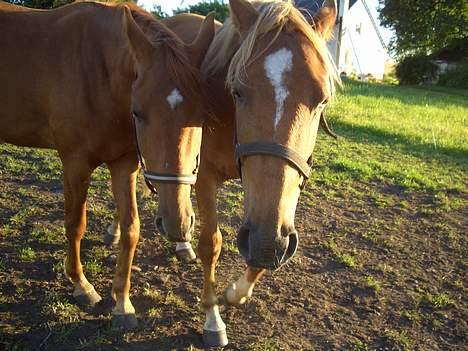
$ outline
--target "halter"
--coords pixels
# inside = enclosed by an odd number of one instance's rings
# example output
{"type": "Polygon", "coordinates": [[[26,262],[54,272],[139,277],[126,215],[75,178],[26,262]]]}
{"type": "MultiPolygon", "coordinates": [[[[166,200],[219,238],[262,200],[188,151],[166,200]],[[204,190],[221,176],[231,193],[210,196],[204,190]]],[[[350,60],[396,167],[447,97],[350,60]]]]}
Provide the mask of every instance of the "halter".
{"type": "MultiPolygon", "coordinates": [[[[237,132],[237,128],[235,128],[234,142],[235,144],[235,156],[237,167],[242,180],[242,166],[241,159],[251,156],[258,155],[266,155],[279,158],[285,161],[299,172],[303,179],[302,183],[300,185],[300,189],[302,190],[310,176],[313,160],[312,155],[306,160],[296,151],[281,144],[272,142],[254,142],[242,144],[238,144],[237,132]]],[[[335,133],[330,129],[327,122],[323,110],[320,117],[320,127],[329,135],[336,139],[337,137],[335,133]]]]}
{"type": "Polygon", "coordinates": [[[197,155],[196,160],[196,166],[192,173],[193,174],[182,174],[164,173],[148,171],[146,165],[142,156],[139,144],[138,137],[136,130],[135,121],[136,115],[134,112],[132,122],[134,131],[134,135],[136,144],[137,154],[140,165],[143,171],[144,179],[147,186],[152,193],[157,194],[157,191],[153,185],[152,181],[163,184],[179,184],[194,185],[197,180],[197,175],[199,167],[200,159],[199,155],[197,155]]]}

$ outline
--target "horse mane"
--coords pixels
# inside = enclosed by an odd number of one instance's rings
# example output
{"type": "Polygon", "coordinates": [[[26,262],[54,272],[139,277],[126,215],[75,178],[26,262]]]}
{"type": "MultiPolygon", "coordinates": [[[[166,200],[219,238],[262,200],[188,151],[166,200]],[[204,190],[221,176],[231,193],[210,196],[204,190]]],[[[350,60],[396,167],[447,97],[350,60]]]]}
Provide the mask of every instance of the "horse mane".
{"type": "Polygon", "coordinates": [[[226,86],[231,88],[235,81],[242,81],[241,77],[247,66],[267,50],[274,42],[284,28],[289,28],[299,31],[308,39],[315,49],[318,57],[325,67],[328,77],[327,92],[330,97],[335,95],[335,84],[341,84],[339,75],[325,40],[313,28],[300,11],[294,4],[294,0],[256,0],[251,3],[257,10],[259,17],[242,42],[240,36],[231,19],[227,19],[224,24],[218,31],[206,55],[202,71],[206,75],[210,75],[227,66],[228,70],[226,81],[226,86]],[[271,32],[275,34],[271,42],[257,55],[253,57],[253,51],[256,41],[263,36],[271,32]]]}

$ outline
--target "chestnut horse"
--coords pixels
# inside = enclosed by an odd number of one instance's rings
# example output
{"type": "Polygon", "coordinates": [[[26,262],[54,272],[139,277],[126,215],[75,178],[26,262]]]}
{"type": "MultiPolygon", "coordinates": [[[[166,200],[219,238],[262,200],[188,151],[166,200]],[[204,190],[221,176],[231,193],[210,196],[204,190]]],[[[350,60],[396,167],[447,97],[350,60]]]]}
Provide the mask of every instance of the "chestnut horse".
{"type": "Polygon", "coordinates": [[[111,294],[116,302],[112,312],[115,325],[130,329],[136,326],[135,310],[129,298],[131,266],[139,235],[139,221],[135,191],[139,162],[136,151],[132,110],[136,116],[136,132],[142,140],[141,149],[146,156],[147,178],[168,183],[160,184],[160,201],[167,207],[166,211],[177,213],[180,220],[169,227],[180,241],[186,240],[193,218],[189,195],[201,142],[201,127],[205,113],[182,113],[172,116],[178,102],[175,93],[197,101],[201,90],[197,72],[214,34],[213,18],[209,18],[202,26],[199,36],[192,45],[186,45],[165,26],[134,5],[109,5],[87,2],[76,3],[53,10],[32,10],[0,2],[0,142],[23,146],[56,149],[63,165],[65,205],[65,233],[68,243],[65,271],[75,287],[73,295],[80,304],[92,306],[102,299],[85,277],[80,260],[80,243],[85,231],[87,191],[93,169],[104,163],[109,167],[112,180],[112,189],[116,203],[122,240],[111,294]],[[167,194],[176,192],[177,204],[167,194]],[[187,180],[184,173],[190,173],[191,178],[187,180]]]}
{"type": "MultiPolygon", "coordinates": [[[[218,303],[222,301],[231,305],[243,304],[252,293],[254,285],[267,269],[277,269],[291,258],[298,246],[298,234],[294,227],[295,211],[300,192],[309,175],[312,155],[319,125],[332,135],[323,116],[324,107],[334,94],[334,84],[340,82],[335,66],[326,45],[335,23],[336,5],[335,0],[327,0],[317,14],[307,19],[290,0],[272,0],[262,1],[230,0],[230,17],[218,30],[202,65],[202,73],[208,86],[212,110],[215,116],[204,128],[198,181],[195,185],[201,224],[199,254],[203,264],[204,282],[201,303],[206,313],[203,336],[207,346],[222,346],[227,344],[226,327],[219,314],[218,303]],[[215,291],[215,269],[221,248],[222,238],[217,224],[216,205],[216,190],[225,180],[241,177],[244,191],[244,219],[237,238],[238,247],[248,266],[244,275],[236,282],[230,285],[220,300],[215,291]]],[[[193,40],[193,32],[200,24],[202,17],[193,15],[181,15],[164,22],[185,41],[193,40]]]]}

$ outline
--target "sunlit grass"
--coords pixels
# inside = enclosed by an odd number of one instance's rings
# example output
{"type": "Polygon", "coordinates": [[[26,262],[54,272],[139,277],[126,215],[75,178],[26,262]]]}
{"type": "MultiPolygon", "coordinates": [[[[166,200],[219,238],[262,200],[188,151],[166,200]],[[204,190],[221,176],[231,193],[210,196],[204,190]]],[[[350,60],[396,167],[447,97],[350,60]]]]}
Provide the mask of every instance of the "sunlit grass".
{"type": "Polygon", "coordinates": [[[340,137],[335,141],[321,133],[318,140],[314,157],[315,163],[313,179],[318,184],[330,184],[345,183],[353,180],[370,181],[379,181],[409,189],[466,191],[466,173],[468,169],[468,104],[462,95],[458,95],[416,88],[399,87],[353,82],[347,82],[333,105],[327,112],[332,126],[340,137]]]}

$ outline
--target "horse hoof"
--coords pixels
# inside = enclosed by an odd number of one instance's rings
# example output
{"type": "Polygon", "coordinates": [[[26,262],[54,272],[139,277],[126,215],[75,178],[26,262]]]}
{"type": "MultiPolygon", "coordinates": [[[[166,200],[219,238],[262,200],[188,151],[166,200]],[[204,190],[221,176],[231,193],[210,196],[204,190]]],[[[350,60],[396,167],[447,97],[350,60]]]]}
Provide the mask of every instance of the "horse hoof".
{"type": "Polygon", "coordinates": [[[112,315],[112,324],[113,328],[121,329],[122,330],[126,332],[126,331],[130,331],[135,330],[138,326],[138,321],[135,315],[136,314],[115,314],[117,315],[112,315]]]}
{"type": "Polygon", "coordinates": [[[88,309],[92,308],[102,300],[101,296],[96,292],[94,288],[88,292],[84,294],[75,295],[74,297],[76,302],[80,307],[84,309],[88,309]]]}
{"type": "Polygon", "coordinates": [[[196,261],[196,255],[192,248],[190,247],[189,249],[185,249],[177,251],[176,252],[176,256],[179,261],[185,263],[192,263],[196,261]]]}
{"type": "Polygon", "coordinates": [[[211,331],[203,329],[203,341],[205,346],[210,348],[213,347],[223,347],[227,345],[228,341],[227,334],[225,329],[217,331],[211,331]]]}
{"type": "Polygon", "coordinates": [[[114,235],[109,232],[106,232],[103,239],[105,245],[110,247],[118,245],[120,240],[120,235],[114,235]]]}

